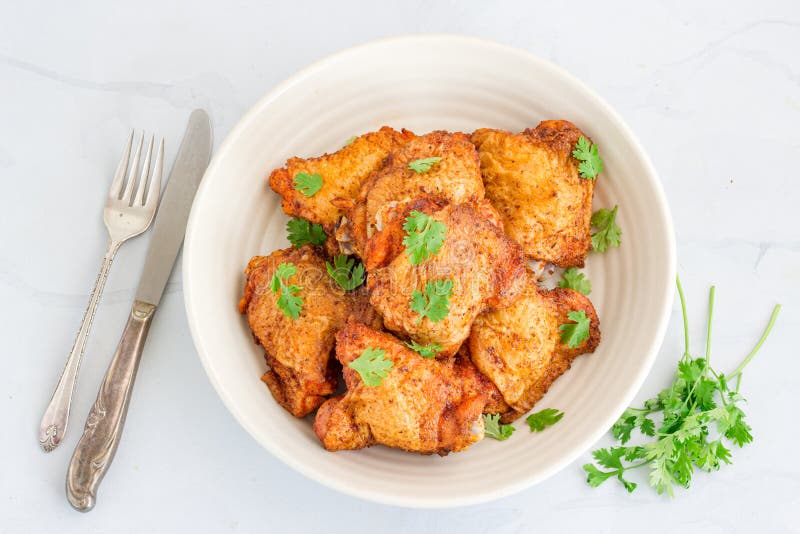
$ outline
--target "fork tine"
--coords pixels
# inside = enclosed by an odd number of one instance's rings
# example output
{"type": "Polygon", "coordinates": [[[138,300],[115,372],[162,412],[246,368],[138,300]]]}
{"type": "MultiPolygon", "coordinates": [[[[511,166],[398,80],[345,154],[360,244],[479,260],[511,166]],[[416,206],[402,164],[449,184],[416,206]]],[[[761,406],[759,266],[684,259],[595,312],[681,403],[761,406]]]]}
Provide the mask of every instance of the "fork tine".
{"type": "Polygon", "coordinates": [[[142,132],[136,151],[133,158],[131,166],[128,171],[127,183],[124,191],[121,200],[126,201],[130,204],[132,197],[133,188],[136,182],[136,176],[138,172],[139,165],[139,161],[143,144],[144,132],[142,132]]]}
{"type": "Polygon", "coordinates": [[[135,198],[132,205],[136,206],[140,206],[144,204],[144,195],[148,179],[151,158],[154,141],[154,134],[150,139],[143,164],[140,178],[138,184],[135,198]]]}
{"type": "Polygon", "coordinates": [[[161,138],[150,181],[146,200],[145,207],[154,207],[157,203],[160,197],[164,155],[164,138],[161,138]]]}
{"type": "Polygon", "coordinates": [[[119,162],[116,170],[114,176],[109,194],[110,198],[119,199],[128,165],[134,132],[132,129],[127,143],[119,162]]]}

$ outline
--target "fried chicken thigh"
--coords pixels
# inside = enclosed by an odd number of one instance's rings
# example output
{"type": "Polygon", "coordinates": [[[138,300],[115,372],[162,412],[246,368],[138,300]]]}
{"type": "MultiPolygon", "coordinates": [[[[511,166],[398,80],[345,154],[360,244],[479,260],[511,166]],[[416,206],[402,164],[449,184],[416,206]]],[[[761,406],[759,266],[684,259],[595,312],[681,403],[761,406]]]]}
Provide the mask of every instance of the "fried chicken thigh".
{"type": "Polygon", "coordinates": [[[526,255],[534,259],[549,262],[559,267],[582,266],[591,243],[590,226],[594,180],[580,178],[577,161],[571,154],[582,132],[570,122],[561,120],[542,121],[536,128],[517,134],[499,130],[480,129],[473,133],[472,140],[478,150],[486,195],[501,215],[508,235],[522,245],[526,255]]]}
{"type": "MultiPolygon", "coordinates": [[[[446,237],[438,253],[417,265],[411,264],[408,254],[399,252],[395,246],[392,253],[378,252],[383,266],[369,272],[367,282],[372,306],[382,315],[386,328],[423,344],[436,343],[441,346],[440,356],[453,356],[468,336],[472,322],[488,306],[496,305],[513,294],[517,280],[524,270],[524,255],[519,245],[512,241],[491,221],[498,218],[487,201],[483,200],[474,205],[450,204],[434,212],[435,205],[415,205],[446,226],[446,237]],[[410,307],[414,290],[424,292],[427,283],[446,279],[452,281],[453,285],[449,301],[449,311],[443,319],[437,322],[422,316],[410,307]],[[389,262],[385,255],[394,256],[389,262]]],[[[395,220],[384,231],[394,235],[402,220],[395,220]]],[[[382,236],[377,234],[372,238],[382,240],[382,236]]],[[[387,238],[390,243],[398,238],[387,238]]]]}
{"type": "Polygon", "coordinates": [[[335,333],[344,325],[347,318],[352,315],[363,321],[378,325],[379,319],[368,304],[366,292],[363,288],[347,293],[340,289],[328,275],[321,250],[308,245],[303,247],[278,250],[267,256],[258,256],[251,259],[247,267],[244,294],[239,304],[240,313],[245,313],[257,343],[264,346],[266,361],[270,368],[262,377],[276,400],[295,417],[302,417],[313,411],[336,391],[338,367],[332,357],[335,333]],[[293,263],[298,272],[286,282],[303,287],[299,295],[303,300],[302,311],[297,319],[288,318],[277,305],[278,296],[271,291],[270,284],[277,267],[280,263],[293,263]]]}
{"type": "Polygon", "coordinates": [[[358,449],[379,444],[425,454],[437,453],[442,455],[463,450],[473,443],[483,438],[483,424],[482,413],[487,400],[487,384],[469,360],[455,357],[437,360],[423,358],[390,334],[376,331],[362,324],[350,321],[336,336],[336,356],[342,364],[347,393],[328,400],[317,411],[314,430],[325,448],[330,451],[358,449]],[[394,363],[378,386],[367,386],[356,371],[347,366],[368,348],[384,350],[387,359],[394,363]]]}
{"type": "Polygon", "coordinates": [[[349,211],[347,224],[338,230],[336,236],[340,243],[350,243],[353,251],[361,257],[367,239],[383,226],[386,210],[420,197],[426,197],[445,202],[462,203],[483,199],[484,191],[477,151],[465,134],[436,131],[425,135],[416,137],[391,153],[381,168],[370,176],[362,185],[355,206],[349,211]],[[409,163],[425,158],[442,158],[425,172],[417,173],[409,167],[409,163]]]}
{"type": "Polygon", "coordinates": [[[413,133],[407,130],[397,131],[384,125],[380,130],[361,135],[335,153],[307,159],[294,157],[289,159],[284,167],[275,170],[270,174],[269,181],[271,188],[282,197],[282,207],[287,215],[301,217],[323,226],[328,236],[333,235],[336,225],[341,217],[355,201],[361,184],[371,172],[379,168],[388,154],[414,137],[413,133]],[[322,178],[322,189],[309,197],[294,188],[294,179],[298,173],[317,174],[322,178]]]}
{"type": "Polygon", "coordinates": [[[502,419],[506,422],[513,420],[531,409],[544,395],[555,380],[570,368],[571,363],[577,355],[594,352],[600,340],[599,321],[594,308],[588,298],[576,291],[564,288],[549,290],[539,289],[532,273],[526,273],[520,294],[509,306],[484,313],[478,316],[473,325],[469,340],[469,351],[473,362],[480,371],[496,385],[511,410],[505,412],[502,419]],[[559,325],[570,322],[567,317],[568,312],[584,310],[590,321],[590,337],[572,350],[560,341],[559,325]]]}

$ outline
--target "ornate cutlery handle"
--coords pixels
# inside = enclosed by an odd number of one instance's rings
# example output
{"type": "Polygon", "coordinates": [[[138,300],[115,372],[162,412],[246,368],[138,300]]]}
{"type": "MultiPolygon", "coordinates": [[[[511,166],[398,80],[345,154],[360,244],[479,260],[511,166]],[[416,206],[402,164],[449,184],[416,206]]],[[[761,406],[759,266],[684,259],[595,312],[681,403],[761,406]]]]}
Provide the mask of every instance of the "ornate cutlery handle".
{"type": "Polygon", "coordinates": [[[91,510],[95,504],[97,488],[110,465],[120,440],[134,381],[147,335],[156,307],[151,304],[135,301],[129,318],[113,359],[109,366],[96,400],[88,416],[83,434],[72,457],[68,470],[66,484],[67,497],[73,507],[77,510],[85,512],[91,510]]]}
{"type": "Polygon", "coordinates": [[[39,440],[40,445],[45,452],[49,452],[55,449],[63,439],[67,426],[72,398],[79,368],[85,349],[91,327],[114,257],[121,243],[111,241],[107,250],[86,310],[68,358],[50,402],[44,414],[40,425],[39,440]]]}

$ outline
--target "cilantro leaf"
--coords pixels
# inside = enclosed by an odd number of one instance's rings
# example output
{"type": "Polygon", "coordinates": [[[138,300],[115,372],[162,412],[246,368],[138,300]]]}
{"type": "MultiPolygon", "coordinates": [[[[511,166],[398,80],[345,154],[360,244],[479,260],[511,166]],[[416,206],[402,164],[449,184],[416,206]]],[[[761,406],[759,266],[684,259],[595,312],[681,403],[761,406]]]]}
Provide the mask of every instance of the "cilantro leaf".
{"type": "Polygon", "coordinates": [[[408,164],[408,168],[415,172],[415,173],[420,174],[429,171],[433,165],[441,161],[443,159],[440,157],[430,157],[413,161],[408,164]]]}
{"type": "Polygon", "coordinates": [[[340,254],[335,257],[333,266],[326,261],[326,266],[328,273],[337,283],[340,287],[346,291],[352,290],[363,284],[365,271],[364,267],[362,263],[356,263],[353,258],[344,254],[340,254]]]}
{"type": "Polygon", "coordinates": [[[483,414],[484,422],[484,429],[485,435],[500,441],[506,440],[513,434],[515,427],[509,424],[504,424],[500,423],[500,414],[483,414]]]}
{"type": "Polygon", "coordinates": [[[548,408],[527,416],[526,421],[530,428],[531,432],[539,432],[555,424],[563,418],[564,413],[556,409],[548,408]]]}
{"type": "Polygon", "coordinates": [[[359,357],[348,363],[348,367],[352,368],[357,372],[366,386],[371,387],[381,386],[383,378],[388,377],[388,371],[393,367],[394,362],[386,357],[384,350],[379,348],[367,347],[359,357]]]}
{"type": "Polygon", "coordinates": [[[354,135],[347,139],[344,146],[348,146],[352,144],[352,143],[359,137],[354,135]]]}
{"type": "Polygon", "coordinates": [[[583,469],[588,473],[587,482],[591,487],[597,487],[608,479],[616,474],[615,472],[603,472],[596,468],[593,464],[589,463],[584,465],[583,469]]]}
{"type": "Polygon", "coordinates": [[[299,247],[308,243],[320,246],[324,244],[327,238],[322,226],[318,224],[313,223],[301,218],[296,217],[289,220],[286,225],[286,229],[288,234],[288,239],[294,247],[299,247]]]}
{"type": "Polygon", "coordinates": [[[578,168],[581,178],[594,180],[603,169],[603,160],[599,155],[597,145],[591,144],[587,138],[581,136],[577,142],[576,147],[572,154],[580,162],[578,168]]]}
{"type": "Polygon", "coordinates": [[[442,350],[442,346],[435,342],[423,345],[417,343],[413,338],[410,342],[406,342],[405,345],[410,349],[415,351],[425,358],[436,358],[436,353],[442,350]]]}
{"type": "Polygon", "coordinates": [[[605,448],[597,449],[592,453],[597,463],[603,467],[614,469],[622,468],[622,461],[627,449],[626,447],[613,447],[609,449],[605,448]]]}
{"type": "MultiPolygon", "coordinates": [[[[774,324],[781,306],[776,306],[765,331],[757,345],[734,372],[727,376],[713,370],[709,363],[711,342],[707,342],[705,358],[694,358],[689,354],[686,307],[679,280],[677,283],[684,323],[686,345],[683,356],[678,363],[671,385],[655,397],[645,401],[643,408],[628,408],[611,429],[612,435],[624,445],[631,437],[632,430],[638,428],[641,434],[652,439],[640,445],[616,447],[595,450],[593,456],[599,466],[609,470],[605,472],[593,464],[586,464],[587,484],[596,487],[615,476],[630,493],[637,486],[622,476],[627,470],[646,467],[649,471],[649,485],[659,494],[673,495],[677,485],[689,489],[696,468],[710,473],[731,462],[731,451],[723,441],[727,440],[740,447],[752,441],[751,429],[739,404],[744,400],[737,390],[741,373],[763,343],[774,324]],[[662,421],[657,432],[653,414],[661,417],[662,421]],[[730,389],[729,382],[733,378],[737,378],[736,389],[730,389]]],[[[715,291],[712,286],[709,305],[708,331],[710,335],[715,291]]]]}
{"type": "Polygon", "coordinates": [[[559,326],[561,342],[567,344],[567,348],[576,348],[589,337],[590,329],[590,320],[583,309],[578,311],[571,311],[567,314],[567,318],[574,323],[566,323],[559,326]]]}
{"type": "Polygon", "coordinates": [[[603,208],[595,212],[591,218],[591,226],[599,230],[591,235],[592,246],[595,251],[604,252],[610,247],[618,247],[621,242],[621,230],[615,221],[618,209],[616,204],[612,210],[603,208]]]}
{"type": "Polygon", "coordinates": [[[297,270],[294,264],[290,263],[281,263],[277,267],[270,284],[272,293],[278,294],[277,304],[278,308],[282,310],[285,316],[295,319],[298,318],[302,308],[303,302],[302,298],[296,295],[304,288],[302,286],[294,285],[287,285],[288,279],[296,274],[297,270]]]}
{"type": "Polygon", "coordinates": [[[452,293],[453,285],[453,281],[449,279],[441,279],[427,282],[424,288],[424,293],[418,290],[414,290],[410,304],[411,309],[419,314],[417,322],[421,322],[424,317],[426,317],[433,322],[439,322],[445,318],[449,312],[449,299],[452,293]]]}
{"type": "Polygon", "coordinates": [[[412,265],[417,265],[429,257],[438,253],[446,237],[447,229],[445,224],[434,219],[425,213],[413,210],[406,219],[402,229],[407,233],[403,240],[403,244],[406,248],[406,252],[412,265]]]}
{"type": "Polygon", "coordinates": [[[293,181],[294,189],[306,196],[310,197],[317,193],[323,187],[323,178],[317,173],[310,174],[303,172],[301,172],[296,174],[293,181]]]}
{"type": "Polygon", "coordinates": [[[586,279],[584,273],[582,273],[575,267],[570,267],[563,272],[562,280],[557,283],[559,287],[572,289],[588,296],[591,292],[591,284],[590,280],[586,279]]]}

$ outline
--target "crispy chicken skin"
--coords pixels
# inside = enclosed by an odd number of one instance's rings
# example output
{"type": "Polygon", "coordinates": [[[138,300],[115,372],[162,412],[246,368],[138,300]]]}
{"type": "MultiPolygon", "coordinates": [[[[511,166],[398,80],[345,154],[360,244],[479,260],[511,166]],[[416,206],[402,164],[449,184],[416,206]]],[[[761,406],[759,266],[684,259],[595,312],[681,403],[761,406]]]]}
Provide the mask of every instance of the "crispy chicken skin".
{"type": "Polygon", "coordinates": [[[384,125],[380,130],[359,136],[353,142],[334,153],[307,159],[294,157],[289,159],[283,167],[272,171],[269,178],[270,187],[282,197],[282,207],[287,215],[301,217],[323,226],[328,236],[333,235],[337,223],[341,217],[354,202],[361,184],[373,170],[378,169],[389,153],[414,137],[413,133],[407,130],[397,131],[384,125]],[[294,177],[301,172],[310,174],[317,173],[323,178],[323,187],[310,198],[294,189],[294,177]]]}
{"type": "Polygon", "coordinates": [[[439,356],[449,356],[455,354],[464,340],[468,338],[472,321],[486,308],[498,304],[513,295],[518,279],[525,269],[524,254],[519,246],[505,235],[486,215],[492,207],[484,200],[475,205],[451,204],[429,214],[436,220],[444,223],[447,229],[447,236],[438,253],[416,266],[411,264],[407,254],[400,253],[384,266],[369,272],[367,280],[371,304],[383,318],[386,328],[424,344],[435,342],[442,347],[439,356]],[[449,312],[443,320],[434,323],[427,317],[423,318],[409,306],[415,289],[424,293],[425,283],[448,278],[454,282],[449,302],[449,312]]]}
{"type": "Polygon", "coordinates": [[[571,155],[582,132],[570,122],[561,120],[542,121],[535,129],[528,129],[518,135],[499,130],[479,129],[472,134],[472,141],[478,149],[486,196],[501,214],[507,234],[521,244],[527,256],[554,264],[560,267],[583,266],[590,244],[590,220],[592,212],[592,195],[595,181],[581,178],[578,171],[578,161],[571,155]]]}
{"type": "Polygon", "coordinates": [[[480,200],[485,196],[477,152],[467,136],[461,133],[450,133],[442,131],[437,131],[416,137],[391,153],[382,167],[371,175],[362,185],[355,205],[348,213],[348,223],[336,233],[339,242],[352,241],[353,250],[360,256],[368,238],[382,226],[385,210],[419,197],[428,197],[439,201],[461,203],[480,200]],[[427,172],[417,173],[408,167],[410,162],[431,157],[439,157],[443,159],[436,163],[427,172]]]}
{"type": "Polygon", "coordinates": [[[437,453],[441,455],[466,449],[472,443],[483,438],[483,424],[482,413],[487,400],[487,384],[469,360],[455,357],[437,360],[423,358],[390,334],[376,331],[351,320],[336,336],[336,357],[342,364],[347,393],[328,400],[318,410],[313,428],[325,448],[330,451],[358,449],[378,444],[424,454],[437,453]],[[369,347],[384,349],[386,358],[394,363],[379,386],[366,386],[357,372],[346,365],[357,358],[369,347]]]}
{"type": "Polygon", "coordinates": [[[568,370],[574,358],[581,354],[594,352],[600,340],[599,321],[593,306],[586,296],[571,289],[559,288],[544,291],[538,287],[532,274],[526,273],[519,295],[512,304],[504,308],[488,311],[478,316],[473,325],[469,340],[469,352],[476,367],[496,385],[511,410],[505,412],[500,405],[495,411],[503,414],[503,422],[508,422],[527,412],[541,399],[555,380],[568,370]],[[576,348],[570,349],[560,341],[559,324],[568,323],[567,313],[582,309],[591,320],[589,338],[576,348]]]}
{"type": "Polygon", "coordinates": [[[258,256],[251,259],[247,267],[244,294],[239,304],[240,313],[245,313],[256,341],[264,347],[266,360],[270,368],[262,377],[276,400],[295,417],[303,417],[315,409],[336,390],[338,368],[332,355],[335,334],[350,315],[379,326],[377,316],[368,304],[366,292],[363,288],[349,293],[342,291],[328,275],[320,249],[308,245],[303,247],[278,250],[267,256],[258,256]],[[288,318],[277,306],[277,295],[271,292],[270,283],[277,266],[286,262],[294,263],[298,272],[286,282],[302,286],[303,309],[297,319],[288,318]]]}

